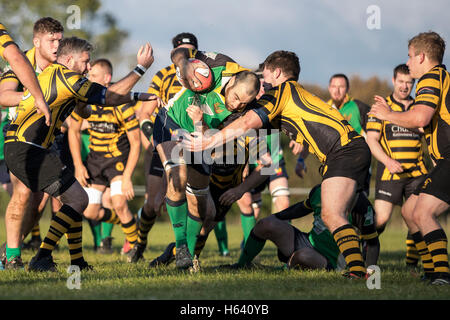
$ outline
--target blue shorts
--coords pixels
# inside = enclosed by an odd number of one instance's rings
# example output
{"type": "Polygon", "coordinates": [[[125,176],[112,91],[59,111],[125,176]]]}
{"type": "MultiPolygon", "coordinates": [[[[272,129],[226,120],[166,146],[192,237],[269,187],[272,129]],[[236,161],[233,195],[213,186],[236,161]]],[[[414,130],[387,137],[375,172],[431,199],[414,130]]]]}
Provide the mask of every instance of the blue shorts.
{"type": "MultiPolygon", "coordinates": [[[[163,107],[158,113],[155,120],[153,135],[154,150],[156,153],[156,146],[164,142],[171,141],[175,141],[177,136],[183,129],[167,114],[167,110],[163,107]]],[[[188,165],[192,166],[195,170],[202,174],[207,175],[211,175],[211,165],[204,163],[196,163],[198,160],[200,155],[195,153],[190,153],[188,165]]]]}

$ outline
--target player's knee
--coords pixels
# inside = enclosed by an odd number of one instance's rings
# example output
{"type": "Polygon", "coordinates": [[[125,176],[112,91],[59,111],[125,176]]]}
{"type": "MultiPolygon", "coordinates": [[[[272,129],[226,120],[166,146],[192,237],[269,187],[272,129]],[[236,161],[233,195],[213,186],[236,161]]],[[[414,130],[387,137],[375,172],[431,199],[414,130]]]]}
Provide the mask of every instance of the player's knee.
{"type": "Polygon", "coordinates": [[[308,264],[308,260],[310,256],[306,250],[304,250],[300,249],[300,250],[295,251],[291,256],[288,262],[288,267],[291,268],[305,268],[308,264]]]}
{"type": "Polygon", "coordinates": [[[272,232],[276,226],[274,219],[277,219],[272,216],[259,220],[256,224],[254,228],[254,232],[260,235],[264,235],[264,237],[269,237],[272,232]]]}
{"type": "Polygon", "coordinates": [[[416,224],[420,226],[421,225],[426,221],[429,219],[432,214],[432,213],[420,210],[414,210],[412,213],[412,221],[416,224]]]}
{"type": "Polygon", "coordinates": [[[13,197],[14,201],[19,202],[25,204],[27,204],[30,199],[32,194],[31,190],[22,185],[20,185],[15,188],[13,192],[13,197]]]}
{"type": "Polygon", "coordinates": [[[410,208],[406,206],[402,206],[401,209],[401,214],[404,219],[411,219],[412,217],[412,213],[410,208]]]}
{"type": "Polygon", "coordinates": [[[116,201],[113,201],[113,207],[116,212],[119,216],[122,216],[128,213],[128,207],[126,199],[124,197],[119,199],[113,199],[116,201]]]}
{"type": "Polygon", "coordinates": [[[281,211],[289,207],[289,197],[285,196],[278,196],[280,197],[273,198],[274,203],[277,211],[281,211]]]}

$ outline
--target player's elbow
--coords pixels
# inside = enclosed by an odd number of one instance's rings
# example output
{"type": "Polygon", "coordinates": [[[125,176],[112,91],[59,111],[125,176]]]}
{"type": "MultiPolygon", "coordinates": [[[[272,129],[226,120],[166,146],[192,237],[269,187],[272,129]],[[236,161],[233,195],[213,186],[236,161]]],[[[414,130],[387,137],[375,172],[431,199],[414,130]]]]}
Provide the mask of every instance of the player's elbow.
{"type": "Polygon", "coordinates": [[[430,123],[431,119],[428,117],[424,115],[418,115],[415,122],[415,128],[421,128],[425,127],[430,123]]]}

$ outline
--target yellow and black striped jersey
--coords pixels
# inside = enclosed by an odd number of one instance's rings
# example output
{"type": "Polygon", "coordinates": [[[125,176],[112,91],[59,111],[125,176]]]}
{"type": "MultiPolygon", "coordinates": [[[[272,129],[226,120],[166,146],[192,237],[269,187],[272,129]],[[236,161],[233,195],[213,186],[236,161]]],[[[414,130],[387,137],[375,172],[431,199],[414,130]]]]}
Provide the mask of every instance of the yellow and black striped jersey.
{"type": "Polygon", "coordinates": [[[161,98],[165,104],[177,93],[182,89],[182,86],[178,79],[176,75],[176,70],[174,64],[166,67],[157,72],[154,76],[148,90],[148,93],[154,94],[161,98]]]}
{"type": "Polygon", "coordinates": [[[225,145],[223,147],[224,149],[224,153],[220,155],[218,154],[214,155],[215,161],[212,166],[210,180],[215,186],[221,189],[226,190],[237,186],[243,182],[243,173],[249,158],[249,136],[241,136],[233,141],[231,149],[225,145]],[[225,151],[231,151],[232,153],[231,158],[225,151]],[[238,159],[239,155],[244,155],[244,159],[238,159]]]}
{"type": "MultiPolygon", "coordinates": [[[[103,106],[91,105],[92,112],[88,120],[90,127],[88,131],[90,135],[89,140],[90,142],[89,147],[90,151],[100,153],[106,158],[116,157],[129,152],[130,146],[126,133],[128,131],[139,129],[139,125],[134,108],[134,104],[129,103],[117,107],[109,106],[103,106]]],[[[75,120],[80,122],[83,120],[75,111],[70,116],[75,120]]]]}
{"type": "Polygon", "coordinates": [[[350,125],[343,117],[340,112],[316,96],[305,90],[300,84],[295,81],[287,81],[267,92],[258,100],[253,102],[257,108],[255,111],[261,119],[264,127],[272,126],[273,128],[280,129],[291,138],[290,139],[302,144],[311,153],[315,154],[321,163],[325,163],[329,154],[343,146],[347,145],[352,139],[358,138],[362,138],[350,125]]]}
{"type": "MultiPolygon", "coordinates": [[[[382,163],[378,163],[378,170],[383,170],[378,175],[382,181],[398,180],[400,179],[418,177],[427,173],[423,160],[423,156],[421,140],[421,136],[414,132],[394,124],[388,121],[382,121],[370,115],[366,127],[366,131],[376,132],[380,134],[380,144],[387,155],[401,164],[404,171],[401,173],[391,174],[387,168],[382,163]]],[[[386,100],[388,104],[393,111],[400,112],[406,111],[406,107],[401,103],[395,100],[392,94],[386,100]]]]}
{"type": "Polygon", "coordinates": [[[4,51],[6,47],[12,44],[16,44],[15,43],[7,31],[4,25],[0,23],[0,55],[2,59],[5,59],[4,55],[4,51]]]}
{"type": "Polygon", "coordinates": [[[42,113],[38,114],[35,105],[34,97],[26,90],[20,104],[17,109],[17,116],[11,123],[6,134],[5,143],[13,141],[19,141],[29,143],[44,148],[48,148],[54,140],[55,136],[59,133],[61,125],[72,112],[79,101],[91,104],[105,104],[105,96],[107,88],[96,83],[90,82],[87,78],[76,72],[58,63],[56,63],[46,68],[38,77],[38,80],[50,109],[52,116],[52,123],[49,128],[45,123],[45,118],[42,113]]]}
{"type": "Polygon", "coordinates": [[[436,162],[441,159],[450,159],[450,94],[449,90],[450,86],[450,76],[444,65],[437,65],[421,77],[416,86],[416,96],[414,104],[412,108],[416,105],[426,105],[436,110],[430,123],[424,130],[430,156],[436,162]]]}
{"type": "MultiPolygon", "coordinates": [[[[149,87],[147,91],[149,93],[154,94],[159,97],[160,97],[164,104],[165,104],[179,92],[183,88],[176,75],[176,70],[174,64],[173,64],[160,70],[155,74],[149,87]]],[[[156,116],[160,109],[156,107],[150,119],[154,123],[156,116]]],[[[138,101],[136,106],[138,110],[141,106],[143,102],[138,101]]]]}
{"type": "MultiPolygon", "coordinates": [[[[17,90],[23,90],[23,87],[20,81],[15,73],[10,69],[3,73],[0,79],[0,83],[7,82],[13,82],[18,84],[19,85],[17,90]]],[[[37,76],[41,73],[41,70],[37,67],[36,63],[35,52],[36,54],[36,49],[34,46],[33,48],[29,50],[24,52],[26,57],[27,57],[36,73],[36,77],[37,76]]]]}

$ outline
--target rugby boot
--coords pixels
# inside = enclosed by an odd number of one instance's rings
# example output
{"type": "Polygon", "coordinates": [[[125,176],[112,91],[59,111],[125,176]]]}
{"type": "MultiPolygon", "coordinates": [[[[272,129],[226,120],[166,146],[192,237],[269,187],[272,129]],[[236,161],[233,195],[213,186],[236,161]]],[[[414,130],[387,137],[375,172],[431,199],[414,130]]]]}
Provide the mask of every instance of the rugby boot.
{"type": "Polygon", "coordinates": [[[159,266],[166,266],[170,264],[174,259],[175,261],[175,256],[173,253],[173,251],[175,247],[175,242],[171,242],[166,248],[162,254],[153,260],[149,263],[149,267],[151,268],[159,266]]]}

